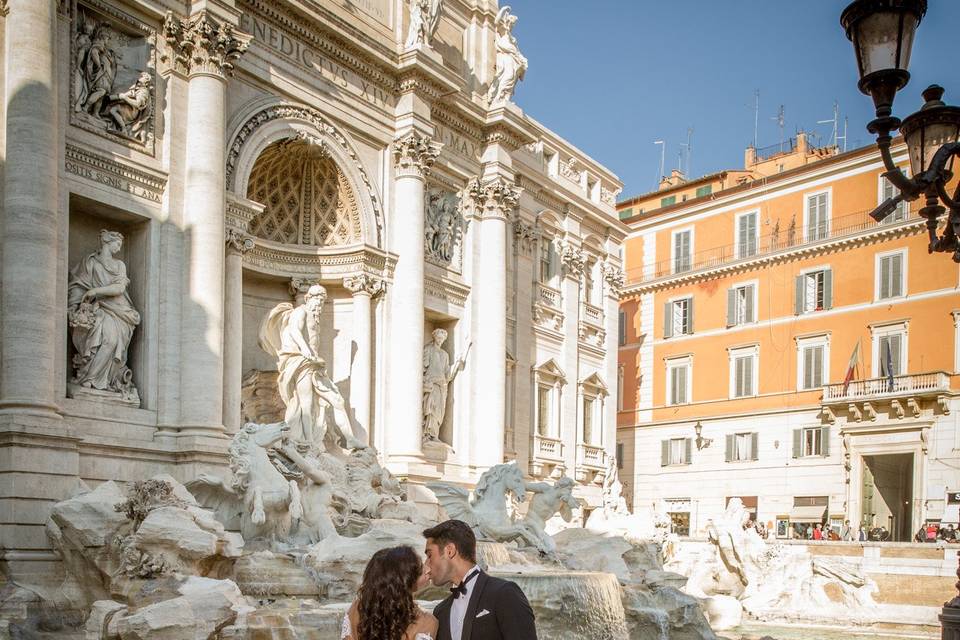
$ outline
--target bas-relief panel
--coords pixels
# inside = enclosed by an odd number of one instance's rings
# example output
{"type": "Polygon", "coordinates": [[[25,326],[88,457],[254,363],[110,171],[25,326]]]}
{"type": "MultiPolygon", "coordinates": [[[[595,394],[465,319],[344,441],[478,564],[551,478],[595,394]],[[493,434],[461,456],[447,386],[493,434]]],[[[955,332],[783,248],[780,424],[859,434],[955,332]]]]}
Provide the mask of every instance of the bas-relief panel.
{"type": "Polygon", "coordinates": [[[460,200],[456,193],[442,188],[429,188],[425,194],[426,221],[424,250],[426,259],[436,265],[459,272],[462,267],[462,241],[465,224],[460,208],[460,200]]]}
{"type": "Polygon", "coordinates": [[[156,33],[152,27],[114,8],[95,2],[84,2],[75,4],[71,33],[70,88],[69,108],[73,125],[132,145],[152,155],[155,139],[156,54],[155,47],[156,33]]]}
{"type": "Polygon", "coordinates": [[[339,0],[338,4],[342,5],[347,12],[351,14],[355,14],[359,11],[373,18],[381,24],[389,28],[392,26],[392,17],[391,4],[390,0],[339,0]]]}

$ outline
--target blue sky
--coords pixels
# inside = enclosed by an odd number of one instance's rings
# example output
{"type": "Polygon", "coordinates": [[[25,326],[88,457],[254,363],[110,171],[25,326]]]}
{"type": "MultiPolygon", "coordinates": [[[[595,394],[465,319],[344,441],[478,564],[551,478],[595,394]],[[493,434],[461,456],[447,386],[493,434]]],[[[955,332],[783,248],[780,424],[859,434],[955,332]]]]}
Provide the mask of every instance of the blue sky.
{"type": "MultiPolygon", "coordinates": [[[[758,146],[779,144],[780,130],[775,117],[783,104],[786,138],[799,129],[820,134],[824,143],[830,140],[833,125],[816,123],[833,117],[833,101],[839,102],[841,118],[848,117],[848,149],[874,143],[864,125],[873,117],[872,102],[856,89],[857,76],[853,51],[838,22],[847,0],[500,0],[511,5],[518,19],[514,32],[530,66],[514,97],[520,107],[613,171],[626,183],[621,198],[654,189],[661,154],[653,140],[666,141],[666,172],[677,166],[681,143],[686,143],[688,128],[693,128],[690,175],[701,175],[726,168],[742,168],[744,150],[754,137],[754,91],[760,90],[758,146]]],[[[960,60],[954,35],[960,26],[960,0],[929,0],[928,12],[920,28],[911,63],[912,82],[898,95],[893,112],[902,118],[920,107],[922,89],[935,82],[945,87],[947,103],[960,105],[960,60]]]]}

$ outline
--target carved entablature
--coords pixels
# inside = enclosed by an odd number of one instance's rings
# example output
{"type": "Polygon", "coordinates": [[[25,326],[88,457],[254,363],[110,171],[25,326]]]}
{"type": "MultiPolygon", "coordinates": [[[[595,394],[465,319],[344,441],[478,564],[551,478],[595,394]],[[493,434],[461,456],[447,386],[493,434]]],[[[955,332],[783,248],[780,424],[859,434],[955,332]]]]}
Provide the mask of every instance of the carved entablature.
{"type": "Polygon", "coordinates": [[[412,130],[394,141],[394,152],[397,177],[406,177],[410,176],[424,178],[428,175],[430,170],[440,153],[442,145],[436,142],[430,137],[415,130],[412,130]]]}
{"type": "Polygon", "coordinates": [[[167,181],[162,177],[127,165],[108,157],[93,153],[87,149],[67,144],[65,155],[65,167],[66,172],[144,199],[156,204],[161,203],[167,181]]]}
{"type": "Polygon", "coordinates": [[[354,295],[365,294],[374,297],[385,291],[385,283],[383,279],[366,273],[349,276],[343,279],[343,286],[354,295]]]}
{"type": "Polygon", "coordinates": [[[473,206],[475,216],[482,218],[498,218],[506,220],[510,218],[512,213],[518,205],[521,190],[512,183],[499,176],[487,181],[482,181],[478,178],[471,179],[466,186],[465,194],[470,200],[473,206]]]}
{"type": "Polygon", "coordinates": [[[464,307],[470,291],[469,287],[448,279],[426,276],[424,279],[424,287],[427,297],[460,307],[464,307]]]}
{"type": "Polygon", "coordinates": [[[459,271],[462,260],[462,241],[465,222],[461,212],[460,201],[458,194],[442,188],[430,188],[425,191],[425,244],[424,251],[426,259],[432,263],[445,268],[452,268],[459,271]]]}
{"type": "Polygon", "coordinates": [[[156,134],[156,30],[151,26],[99,0],[85,0],[76,4],[71,29],[70,70],[70,105],[71,125],[99,134],[153,156],[156,134]]]}
{"type": "Polygon", "coordinates": [[[231,76],[236,63],[249,46],[251,36],[241,32],[229,23],[216,21],[204,10],[189,18],[182,18],[171,12],[167,13],[163,27],[164,38],[170,50],[173,63],[178,71],[187,75],[196,74],[211,74],[223,77],[231,76]]]}
{"type": "Polygon", "coordinates": [[[260,273],[285,277],[313,278],[327,280],[337,280],[361,272],[385,273],[389,277],[392,266],[381,253],[365,249],[360,249],[332,254],[320,254],[311,250],[299,250],[294,247],[286,247],[273,244],[268,245],[257,242],[255,247],[244,255],[244,267],[260,273]]]}

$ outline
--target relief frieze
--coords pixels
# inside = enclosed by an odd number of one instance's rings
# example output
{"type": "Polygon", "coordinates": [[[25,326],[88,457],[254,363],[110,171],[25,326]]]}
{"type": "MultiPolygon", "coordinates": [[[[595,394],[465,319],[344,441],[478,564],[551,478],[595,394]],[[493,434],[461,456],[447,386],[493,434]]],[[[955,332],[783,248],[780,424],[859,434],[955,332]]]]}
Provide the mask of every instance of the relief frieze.
{"type": "Polygon", "coordinates": [[[298,66],[311,72],[337,87],[346,91],[381,109],[393,109],[395,102],[393,93],[320,52],[317,48],[286,31],[249,12],[245,12],[241,15],[240,26],[241,30],[253,36],[253,41],[265,48],[289,60],[298,66]]]}

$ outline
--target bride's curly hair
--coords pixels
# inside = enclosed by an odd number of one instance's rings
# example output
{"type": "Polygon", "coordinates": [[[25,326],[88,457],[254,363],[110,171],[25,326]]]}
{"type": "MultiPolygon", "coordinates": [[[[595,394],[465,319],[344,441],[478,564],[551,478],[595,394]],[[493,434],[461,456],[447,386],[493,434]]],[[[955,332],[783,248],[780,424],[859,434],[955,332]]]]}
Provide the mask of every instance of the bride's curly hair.
{"type": "Polygon", "coordinates": [[[357,602],[358,623],[357,640],[402,640],[407,629],[417,619],[417,607],[414,601],[413,592],[422,570],[420,557],[412,547],[404,545],[378,551],[372,557],[365,568],[357,602]]]}

